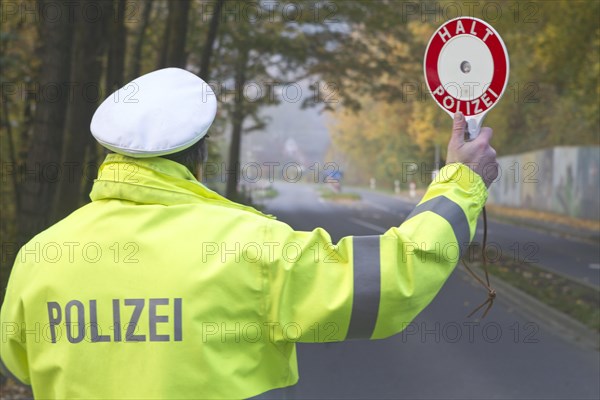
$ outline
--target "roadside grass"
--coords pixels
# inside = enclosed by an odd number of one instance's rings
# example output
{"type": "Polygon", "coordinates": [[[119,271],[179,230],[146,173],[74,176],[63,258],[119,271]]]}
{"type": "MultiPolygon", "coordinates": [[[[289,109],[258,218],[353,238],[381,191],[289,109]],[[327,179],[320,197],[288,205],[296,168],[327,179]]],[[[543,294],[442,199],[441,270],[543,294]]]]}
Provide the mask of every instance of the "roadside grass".
{"type": "Polygon", "coordinates": [[[327,189],[322,189],[320,192],[320,197],[326,200],[331,201],[337,201],[341,202],[350,201],[357,201],[361,199],[360,194],[352,192],[335,192],[331,190],[327,189]]]}
{"type": "MultiPolygon", "coordinates": [[[[600,291],[563,276],[541,268],[533,263],[504,256],[494,262],[488,262],[488,269],[490,273],[552,307],[570,316],[596,331],[600,333],[600,291]]],[[[479,245],[473,245],[467,263],[471,266],[476,267],[478,273],[482,275],[481,266],[482,268],[481,251],[479,245]]],[[[490,252],[487,257],[491,257],[490,252]]]]}

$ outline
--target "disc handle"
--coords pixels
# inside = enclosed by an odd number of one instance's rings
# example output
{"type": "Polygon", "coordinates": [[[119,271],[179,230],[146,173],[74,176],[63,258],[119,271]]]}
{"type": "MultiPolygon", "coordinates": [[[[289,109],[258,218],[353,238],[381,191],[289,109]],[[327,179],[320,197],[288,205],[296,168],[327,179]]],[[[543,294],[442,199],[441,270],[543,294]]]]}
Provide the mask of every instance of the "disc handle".
{"type": "Polygon", "coordinates": [[[465,141],[471,141],[475,139],[479,134],[484,115],[479,115],[481,116],[467,117],[466,120],[465,131],[464,135],[465,141]]]}

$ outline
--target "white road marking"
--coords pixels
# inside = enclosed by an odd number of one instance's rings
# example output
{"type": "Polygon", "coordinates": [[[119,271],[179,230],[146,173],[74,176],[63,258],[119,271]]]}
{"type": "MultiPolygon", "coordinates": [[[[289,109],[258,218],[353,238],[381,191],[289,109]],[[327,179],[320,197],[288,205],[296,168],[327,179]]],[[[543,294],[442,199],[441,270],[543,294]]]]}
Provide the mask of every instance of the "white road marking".
{"type": "Polygon", "coordinates": [[[595,270],[600,270],[600,264],[596,263],[591,263],[593,264],[589,264],[589,268],[595,270]]]}
{"type": "MultiPolygon", "coordinates": [[[[399,216],[399,217],[404,219],[408,214],[407,214],[403,212],[397,212],[390,208],[373,202],[368,200],[365,200],[362,202],[370,207],[384,211],[391,214],[399,216]]],[[[378,213],[373,216],[378,219],[382,217],[378,213]]],[[[411,204],[411,206],[415,206],[413,205],[411,204]]]]}
{"type": "Polygon", "coordinates": [[[381,205],[368,200],[365,200],[364,203],[367,204],[372,207],[386,212],[390,213],[392,212],[388,207],[384,206],[381,205]]]}
{"type": "Polygon", "coordinates": [[[388,228],[384,228],[380,226],[364,221],[354,218],[350,218],[350,221],[356,224],[367,228],[379,233],[383,233],[388,230],[388,228]]]}

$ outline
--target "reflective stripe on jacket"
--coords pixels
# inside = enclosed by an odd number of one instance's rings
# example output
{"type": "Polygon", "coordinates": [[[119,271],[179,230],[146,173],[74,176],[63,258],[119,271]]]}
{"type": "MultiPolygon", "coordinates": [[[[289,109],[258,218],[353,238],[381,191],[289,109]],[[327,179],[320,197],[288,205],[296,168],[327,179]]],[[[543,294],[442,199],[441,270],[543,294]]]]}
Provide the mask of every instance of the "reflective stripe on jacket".
{"type": "Polygon", "coordinates": [[[1,312],[2,331],[1,358],[4,365],[17,379],[32,386],[36,398],[244,398],[298,382],[295,342],[340,341],[353,338],[378,339],[399,333],[433,299],[458,262],[458,256],[473,237],[478,216],[488,195],[482,180],[463,164],[452,164],[444,167],[417,207],[400,227],[393,227],[381,236],[347,236],[334,245],[325,229],[302,232],[257,211],[232,202],[205,188],[182,166],[164,158],[136,159],[112,154],[103,163],[91,194],[92,201],[34,238],[18,252],[1,312]]]}

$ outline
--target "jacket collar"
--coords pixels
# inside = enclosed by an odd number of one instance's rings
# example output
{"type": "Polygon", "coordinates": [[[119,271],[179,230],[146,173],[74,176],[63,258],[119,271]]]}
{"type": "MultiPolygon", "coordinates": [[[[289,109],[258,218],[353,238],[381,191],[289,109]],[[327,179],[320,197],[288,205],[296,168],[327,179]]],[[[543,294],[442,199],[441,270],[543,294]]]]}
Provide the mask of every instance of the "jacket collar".
{"type": "Polygon", "coordinates": [[[193,174],[183,165],[161,157],[155,157],[139,159],[117,154],[109,154],[99,169],[98,177],[94,182],[90,197],[92,201],[115,199],[130,201],[142,204],[154,204],[171,205],[208,202],[232,208],[240,209],[271,218],[272,216],[263,214],[253,208],[233,202],[212,191],[196,180],[193,174]]]}

